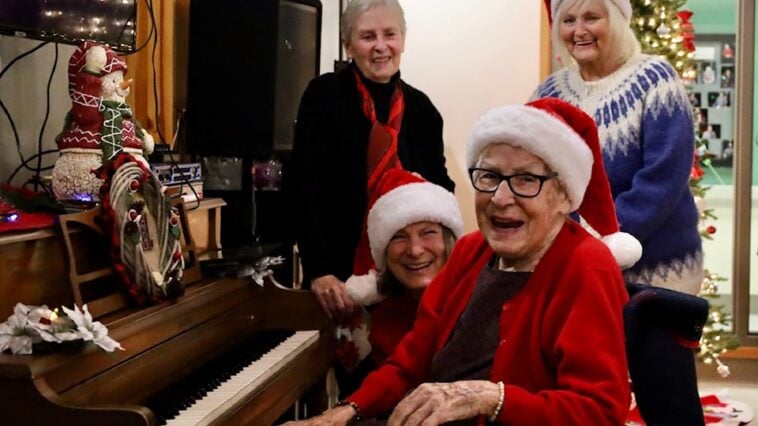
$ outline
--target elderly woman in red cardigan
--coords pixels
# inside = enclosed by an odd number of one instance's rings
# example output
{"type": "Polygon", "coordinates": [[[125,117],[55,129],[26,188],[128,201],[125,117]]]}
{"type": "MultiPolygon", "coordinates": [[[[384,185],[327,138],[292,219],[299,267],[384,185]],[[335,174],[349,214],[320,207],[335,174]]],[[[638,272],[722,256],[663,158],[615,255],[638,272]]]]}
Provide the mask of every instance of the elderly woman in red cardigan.
{"type": "Polygon", "coordinates": [[[365,379],[360,388],[335,408],[308,422],[312,424],[346,424],[359,418],[372,418],[389,415],[389,425],[432,425],[461,420],[475,424],[486,421],[511,425],[624,425],[630,402],[622,312],[627,296],[619,265],[630,266],[641,256],[639,241],[619,231],[593,118],[567,103],[550,97],[526,104],[499,107],[486,112],[476,123],[466,152],[474,194],[479,230],[459,239],[445,267],[425,291],[412,330],[404,337],[389,360],[365,379]],[[577,210],[601,238],[592,235],[568,215],[577,210]]]}

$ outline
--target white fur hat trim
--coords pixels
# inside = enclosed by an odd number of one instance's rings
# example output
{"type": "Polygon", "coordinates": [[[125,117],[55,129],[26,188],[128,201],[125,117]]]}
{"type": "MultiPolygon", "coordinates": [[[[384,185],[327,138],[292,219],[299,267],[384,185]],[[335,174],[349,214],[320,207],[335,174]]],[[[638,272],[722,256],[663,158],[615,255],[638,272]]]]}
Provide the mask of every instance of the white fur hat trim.
{"type": "Polygon", "coordinates": [[[362,275],[352,275],[346,282],[346,291],[348,295],[354,302],[364,306],[372,305],[382,301],[386,298],[378,292],[376,277],[376,271],[370,270],[368,274],[362,275]]]}
{"type": "Polygon", "coordinates": [[[413,182],[399,186],[381,196],[374,204],[369,213],[367,221],[369,242],[372,256],[376,265],[380,270],[384,267],[386,247],[394,234],[399,230],[414,223],[426,221],[439,223],[450,229],[457,238],[463,234],[463,224],[458,203],[454,195],[442,187],[428,182],[413,182]]]}
{"type": "Polygon", "coordinates": [[[491,144],[503,143],[526,150],[539,157],[554,171],[565,186],[571,202],[572,211],[579,208],[590,180],[593,161],[592,153],[583,138],[564,122],[543,110],[523,105],[508,105],[491,109],[481,116],[474,126],[467,149],[467,167],[475,167],[480,158],[481,153],[491,144]]]}

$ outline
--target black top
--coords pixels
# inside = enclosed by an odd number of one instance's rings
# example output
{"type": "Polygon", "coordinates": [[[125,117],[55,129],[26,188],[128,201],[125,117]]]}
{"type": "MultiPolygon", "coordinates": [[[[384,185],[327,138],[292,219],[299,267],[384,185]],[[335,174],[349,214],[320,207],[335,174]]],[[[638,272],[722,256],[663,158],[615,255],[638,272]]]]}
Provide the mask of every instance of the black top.
{"type": "MultiPolygon", "coordinates": [[[[366,182],[366,154],[371,124],[363,113],[360,96],[354,80],[353,65],[337,73],[327,73],[312,80],[301,98],[295,131],[292,158],[284,176],[284,188],[289,199],[295,236],[301,255],[304,272],[303,287],[309,287],[311,278],[332,274],[344,281],[351,275],[354,255],[359,239],[367,205],[366,182]]],[[[397,75],[404,94],[405,104],[404,114],[398,139],[398,155],[404,169],[418,173],[428,180],[452,191],[455,187],[446,170],[442,134],[442,117],[426,95],[402,81],[397,75]]],[[[389,105],[376,105],[377,115],[385,120],[389,105]]],[[[376,97],[375,102],[389,103],[389,95],[376,97]]],[[[377,93],[377,87],[366,85],[370,93],[377,93]]]]}
{"type": "Polygon", "coordinates": [[[504,271],[497,268],[498,256],[495,255],[482,270],[475,285],[470,301],[458,321],[447,342],[434,357],[431,364],[429,382],[452,382],[460,380],[488,380],[496,351],[499,345],[501,311],[508,308],[507,302],[513,298],[527,282],[532,272],[514,272],[504,271]]]}

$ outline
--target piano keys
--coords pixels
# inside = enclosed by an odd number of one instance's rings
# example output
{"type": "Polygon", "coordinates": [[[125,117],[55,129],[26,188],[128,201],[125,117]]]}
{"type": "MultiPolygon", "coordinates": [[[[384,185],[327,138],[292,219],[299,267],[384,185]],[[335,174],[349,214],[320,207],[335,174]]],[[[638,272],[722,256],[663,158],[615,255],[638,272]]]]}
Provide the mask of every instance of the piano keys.
{"type": "Polygon", "coordinates": [[[251,391],[259,387],[270,377],[286,367],[290,361],[307,348],[318,341],[318,332],[312,330],[293,333],[285,339],[266,352],[259,358],[241,368],[236,373],[222,376],[223,380],[211,382],[211,390],[197,394],[202,397],[187,404],[185,409],[181,409],[177,414],[167,421],[166,425],[175,426],[206,425],[221,421],[229,413],[236,411],[235,407],[244,402],[251,391]]]}

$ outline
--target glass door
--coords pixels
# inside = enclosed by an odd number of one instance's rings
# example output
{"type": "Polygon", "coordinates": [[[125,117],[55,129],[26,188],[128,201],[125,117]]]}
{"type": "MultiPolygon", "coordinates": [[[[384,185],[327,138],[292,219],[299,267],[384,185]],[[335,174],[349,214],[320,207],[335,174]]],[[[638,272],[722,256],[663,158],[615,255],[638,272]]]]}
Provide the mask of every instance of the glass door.
{"type": "Polygon", "coordinates": [[[718,286],[718,298],[710,300],[712,304],[721,305],[725,313],[734,316],[735,289],[733,283],[735,188],[735,152],[737,143],[737,116],[740,110],[737,77],[741,71],[737,65],[740,60],[738,53],[737,20],[738,0],[690,0],[683,7],[693,12],[692,19],[695,33],[694,78],[689,79],[690,87],[690,99],[693,105],[698,142],[697,153],[703,176],[699,183],[701,187],[706,189],[703,194],[696,194],[696,205],[706,216],[701,226],[705,237],[703,243],[704,265],[711,278],[704,283],[718,286]]]}

